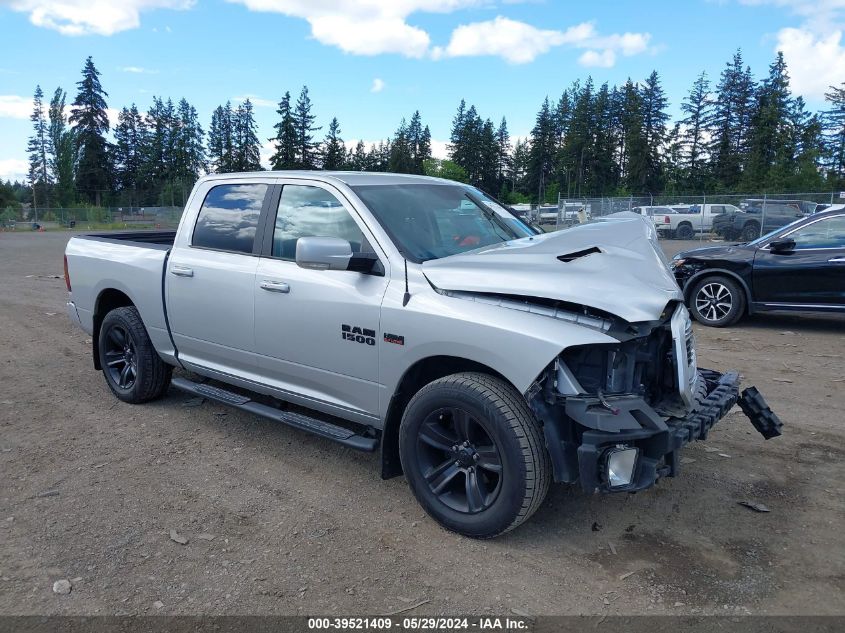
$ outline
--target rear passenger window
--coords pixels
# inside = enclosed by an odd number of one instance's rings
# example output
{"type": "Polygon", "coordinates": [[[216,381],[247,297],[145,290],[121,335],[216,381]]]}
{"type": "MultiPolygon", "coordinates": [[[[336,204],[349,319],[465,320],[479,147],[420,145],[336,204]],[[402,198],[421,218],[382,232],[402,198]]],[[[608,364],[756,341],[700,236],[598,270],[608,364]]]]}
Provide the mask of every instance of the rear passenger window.
{"type": "MultiPolygon", "coordinates": [[[[332,237],[341,238],[350,242],[353,253],[361,252],[364,241],[363,233],[349,213],[335,196],[320,187],[300,185],[284,185],[279,204],[275,227],[272,253],[274,257],[295,261],[297,240],[301,237],[332,237]]],[[[366,244],[364,250],[370,250],[366,244]]]]}
{"type": "Polygon", "coordinates": [[[269,186],[265,184],[233,184],[216,186],[209,191],[200,210],[192,239],[192,246],[242,253],[252,254],[261,209],[269,186]]]}

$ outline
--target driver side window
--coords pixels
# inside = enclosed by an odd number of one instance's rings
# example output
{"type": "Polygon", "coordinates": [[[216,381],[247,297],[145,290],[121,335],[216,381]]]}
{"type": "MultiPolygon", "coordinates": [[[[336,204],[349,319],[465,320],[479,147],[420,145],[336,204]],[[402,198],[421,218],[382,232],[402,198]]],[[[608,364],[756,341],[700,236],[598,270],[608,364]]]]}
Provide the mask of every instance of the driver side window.
{"type": "Polygon", "coordinates": [[[836,248],[845,248],[845,215],[821,220],[798,229],[787,236],[795,241],[797,249],[836,248]]]}
{"type": "Polygon", "coordinates": [[[320,187],[301,185],[287,185],[283,186],[274,229],[272,256],[294,262],[296,255],[296,242],[301,237],[335,237],[350,241],[353,253],[360,253],[365,241],[363,233],[349,213],[335,196],[320,187]]]}

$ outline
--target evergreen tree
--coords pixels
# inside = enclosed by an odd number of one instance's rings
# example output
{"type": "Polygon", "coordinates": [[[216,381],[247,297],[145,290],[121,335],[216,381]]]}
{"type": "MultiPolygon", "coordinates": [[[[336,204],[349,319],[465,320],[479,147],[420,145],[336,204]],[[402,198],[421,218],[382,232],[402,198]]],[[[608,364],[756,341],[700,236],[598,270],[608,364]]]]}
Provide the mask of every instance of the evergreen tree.
{"type": "Polygon", "coordinates": [[[75,149],[76,143],[73,130],[67,126],[67,118],[65,113],[66,93],[61,88],[57,88],[50,103],[49,114],[49,165],[55,181],[56,203],[62,207],[70,206],[75,200],[74,183],[75,149]]]}
{"type": "Polygon", "coordinates": [[[296,134],[296,154],[298,167],[302,169],[316,169],[319,145],[314,140],[313,132],[317,131],[322,128],[313,126],[317,116],[311,114],[312,105],[307,86],[303,86],[302,90],[295,106],[293,117],[296,134]]]}
{"type": "Polygon", "coordinates": [[[360,139],[355,146],[354,150],[350,150],[350,155],[348,161],[348,169],[355,171],[369,171],[369,157],[364,142],[360,139]]]}
{"type": "Polygon", "coordinates": [[[832,86],[825,96],[826,101],[831,104],[831,109],[824,113],[823,121],[828,160],[827,164],[828,178],[833,188],[840,189],[845,188],[845,81],[840,87],[832,86]]]}
{"type": "Polygon", "coordinates": [[[204,144],[204,133],[194,106],[190,105],[186,99],[182,98],[177,106],[175,122],[176,126],[174,142],[174,176],[177,180],[182,191],[189,191],[195,182],[207,169],[207,162],[204,144]]]}
{"type": "Polygon", "coordinates": [[[231,103],[227,102],[225,106],[219,106],[213,111],[208,138],[208,155],[211,169],[217,173],[227,173],[235,170],[233,115],[231,103]]]}
{"type": "Polygon", "coordinates": [[[496,166],[497,188],[500,192],[506,189],[506,181],[509,175],[511,168],[511,152],[512,150],[510,136],[507,124],[506,118],[503,116],[496,132],[496,145],[497,155],[496,166]]]}
{"type": "Polygon", "coordinates": [[[409,131],[404,118],[403,118],[390,144],[388,171],[396,173],[414,173],[414,163],[412,151],[412,145],[409,139],[409,131]]]}
{"type": "Polygon", "coordinates": [[[285,93],[279,104],[277,111],[281,118],[274,126],[277,132],[273,139],[275,146],[275,152],[270,160],[272,170],[296,169],[297,165],[297,135],[296,124],[291,106],[291,97],[289,91],[285,93]]]}
{"type": "Polygon", "coordinates": [[[101,86],[97,69],[89,55],[82,70],[82,79],[77,83],[78,91],[69,120],[75,129],[76,149],[76,190],[83,198],[96,205],[100,205],[104,194],[111,190],[111,174],[108,144],[104,135],[109,131],[109,123],[106,111],[107,107],[105,99],[108,95],[101,86]]]}
{"type": "Polygon", "coordinates": [[[644,136],[642,106],[642,97],[635,83],[629,78],[618,95],[618,103],[620,134],[620,147],[619,152],[623,189],[629,193],[642,192],[643,183],[647,181],[647,155],[648,149],[644,136]]]}
{"type": "Polygon", "coordinates": [[[645,144],[645,170],[643,174],[643,180],[639,183],[641,192],[658,192],[662,190],[663,182],[663,162],[661,154],[666,135],[666,127],[669,117],[666,111],[668,101],[661,85],[657,71],[653,71],[646,80],[640,91],[642,108],[643,132],[643,140],[645,144]]]}
{"type": "Polygon", "coordinates": [[[233,130],[233,163],[234,171],[261,171],[260,158],[260,145],[257,135],[257,129],[251,101],[247,99],[236,109],[231,126],[233,130]]]}
{"type": "Polygon", "coordinates": [[[140,206],[138,188],[140,176],[145,164],[148,137],[146,123],[133,102],[130,108],[123,108],[120,113],[114,131],[115,144],[114,149],[114,163],[116,184],[122,191],[122,198],[131,206],[140,206]]]}
{"type": "Polygon", "coordinates": [[[345,168],[346,156],[346,150],[344,142],[340,135],[339,122],[335,116],[329,124],[328,131],[324,141],[322,153],[323,157],[323,169],[328,170],[339,170],[345,168]]]}
{"type": "Polygon", "coordinates": [[[552,182],[552,172],[557,147],[556,142],[557,132],[548,97],[546,97],[536,117],[535,124],[531,132],[528,162],[527,184],[532,196],[536,196],[538,203],[544,203],[546,196],[546,190],[552,182]]]}
{"type": "MultiPolygon", "coordinates": [[[[683,151],[681,157],[682,165],[686,172],[686,180],[689,187],[696,191],[703,191],[706,162],[706,131],[711,128],[712,110],[712,102],[710,98],[710,85],[706,73],[702,72],[697,78],[687,97],[682,101],[681,110],[686,116],[680,123],[685,127],[682,136],[683,151]]],[[[674,167],[674,161],[670,159],[668,163],[674,167]]]]}
{"type": "Polygon", "coordinates": [[[733,57],[721,74],[717,88],[713,114],[709,131],[711,138],[709,150],[710,156],[710,171],[715,183],[722,188],[731,190],[736,187],[747,163],[748,153],[748,142],[755,87],[750,68],[744,66],[741,51],[737,50],[733,57]]]}
{"type": "Polygon", "coordinates": [[[789,78],[782,53],[778,52],[775,61],[770,65],[769,74],[757,90],[755,107],[751,122],[747,171],[744,175],[743,181],[748,189],[780,189],[785,186],[794,152],[790,122],[794,106],[789,86],[789,78]]]}
{"type": "Polygon", "coordinates": [[[43,93],[39,84],[34,91],[33,110],[30,119],[33,125],[33,133],[28,142],[29,166],[28,178],[32,189],[33,208],[47,207],[49,191],[52,180],[48,166],[49,138],[47,122],[45,117],[43,101],[43,93]]]}

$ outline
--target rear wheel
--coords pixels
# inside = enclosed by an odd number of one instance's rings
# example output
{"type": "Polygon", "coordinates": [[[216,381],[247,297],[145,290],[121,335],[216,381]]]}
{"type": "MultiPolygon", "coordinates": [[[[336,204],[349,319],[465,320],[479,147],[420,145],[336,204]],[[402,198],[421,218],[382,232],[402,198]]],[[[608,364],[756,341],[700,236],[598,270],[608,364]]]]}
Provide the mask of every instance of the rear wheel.
{"type": "Polygon", "coordinates": [[[745,312],[745,296],[743,290],[735,280],[724,276],[711,276],[700,280],[693,289],[690,295],[690,310],[695,319],[705,325],[713,327],[726,327],[738,321],[745,312]]]}
{"type": "Polygon", "coordinates": [[[756,239],[761,236],[760,225],[756,222],[748,222],[743,228],[740,236],[743,241],[748,242],[752,241],[756,239]]]}
{"type": "Polygon", "coordinates": [[[676,238],[684,240],[691,240],[694,236],[694,231],[692,225],[688,223],[683,223],[679,225],[676,231],[676,238]]]}
{"type": "Polygon", "coordinates": [[[540,427],[521,395],[502,379],[479,373],[459,373],[439,379],[422,388],[410,401],[400,427],[399,441],[402,466],[413,493],[426,512],[446,528],[473,538],[490,538],[515,528],[535,512],[545,497],[551,478],[551,467],[540,427]]]}
{"type": "Polygon", "coordinates": [[[170,382],[172,367],[164,363],[158,355],[153,346],[136,307],[121,307],[109,312],[103,320],[99,335],[98,347],[100,363],[107,383],[112,392],[122,401],[135,404],[159,398],[166,390],[170,382]]]}

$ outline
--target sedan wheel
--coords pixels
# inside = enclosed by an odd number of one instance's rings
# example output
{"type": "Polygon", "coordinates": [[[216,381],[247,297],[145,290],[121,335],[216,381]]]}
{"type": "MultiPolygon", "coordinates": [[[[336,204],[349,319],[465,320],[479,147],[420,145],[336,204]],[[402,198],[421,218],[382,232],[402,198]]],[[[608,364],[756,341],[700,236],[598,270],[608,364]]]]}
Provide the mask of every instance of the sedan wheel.
{"type": "Polygon", "coordinates": [[[733,324],[741,317],[745,309],[745,297],[743,291],[735,281],[726,277],[716,276],[703,279],[695,287],[690,295],[690,309],[696,320],[705,325],[716,327],[723,327],[733,324]]]}

